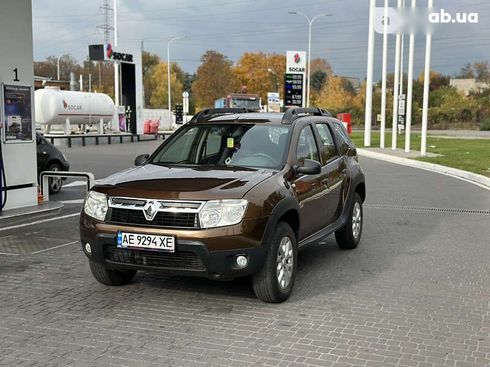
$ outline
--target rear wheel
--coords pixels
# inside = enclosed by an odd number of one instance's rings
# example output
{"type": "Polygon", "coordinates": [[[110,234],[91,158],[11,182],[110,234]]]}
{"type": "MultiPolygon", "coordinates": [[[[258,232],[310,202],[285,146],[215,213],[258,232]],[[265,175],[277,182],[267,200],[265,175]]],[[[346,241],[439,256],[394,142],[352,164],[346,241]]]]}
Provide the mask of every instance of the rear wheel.
{"type": "Polygon", "coordinates": [[[355,192],[353,201],[350,210],[347,222],[344,226],[335,232],[335,236],[338,246],[342,249],[353,249],[357,247],[360,241],[361,236],[362,232],[363,220],[363,215],[362,200],[359,194],[355,192]]]}
{"type": "Polygon", "coordinates": [[[289,298],[294,284],[297,266],[297,247],[296,238],[292,229],[287,223],[280,222],[277,226],[272,238],[272,242],[262,269],[258,273],[253,276],[252,281],[254,291],[256,296],[261,300],[266,302],[277,303],[282,302],[289,298]]]}
{"type": "MultiPolygon", "coordinates": [[[[49,183],[49,193],[52,194],[56,194],[61,191],[62,185],[62,179],[60,178],[52,178],[52,177],[48,179],[49,183]]],[[[52,163],[48,168],[49,171],[53,171],[56,172],[61,170],[61,169],[60,165],[56,163],[52,163]]]]}
{"type": "Polygon", "coordinates": [[[96,280],[103,284],[108,285],[115,286],[128,284],[137,272],[136,270],[115,270],[109,269],[102,265],[93,261],[94,260],[89,260],[89,264],[92,274],[96,280]]]}

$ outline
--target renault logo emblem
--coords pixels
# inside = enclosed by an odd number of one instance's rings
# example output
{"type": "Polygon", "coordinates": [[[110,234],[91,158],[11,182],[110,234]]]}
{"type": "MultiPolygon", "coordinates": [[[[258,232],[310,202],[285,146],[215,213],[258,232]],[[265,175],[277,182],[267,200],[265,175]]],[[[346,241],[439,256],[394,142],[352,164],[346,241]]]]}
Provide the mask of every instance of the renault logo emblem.
{"type": "Polygon", "coordinates": [[[157,213],[158,207],[156,202],[152,201],[148,201],[143,210],[144,215],[147,221],[152,221],[155,217],[157,213]]]}

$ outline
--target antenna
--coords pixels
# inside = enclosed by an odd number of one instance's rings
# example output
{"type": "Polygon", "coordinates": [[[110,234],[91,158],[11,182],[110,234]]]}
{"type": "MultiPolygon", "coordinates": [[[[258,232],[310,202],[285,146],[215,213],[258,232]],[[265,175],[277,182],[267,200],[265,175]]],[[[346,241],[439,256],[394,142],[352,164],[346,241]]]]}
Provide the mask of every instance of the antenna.
{"type": "Polygon", "coordinates": [[[103,5],[99,7],[99,12],[103,15],[104,19],[104,24],[102,25],[98,25],[97,27],[98,29],[102,29],[104,32],[104,43],[106,44],[111,42],[111,31],[113,31],[115,27],[111,26],[113,14],[113,9],[109,4],[109,0],[104,0],[103,5]]]}

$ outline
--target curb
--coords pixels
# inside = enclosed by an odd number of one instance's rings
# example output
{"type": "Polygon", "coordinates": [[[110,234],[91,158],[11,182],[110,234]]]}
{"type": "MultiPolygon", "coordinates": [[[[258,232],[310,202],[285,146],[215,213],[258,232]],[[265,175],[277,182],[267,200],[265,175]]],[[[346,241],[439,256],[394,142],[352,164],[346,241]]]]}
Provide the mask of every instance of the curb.
{"type": "Polygon", "coordinates": [[[7,220],[17,219],[21,218],[23,219],[28,217],[30,218],[34,218],[38,216],[44,216],[58,213],[64,207],[64,203],[54,201],[50,201],[39,205],[29,207],[21,208],[10,209],[0,212],[0,221],[7,220]]]}
{"type": "Polygon", "coordinates": [[[456,178],[473,184],[488,190],[490,190],[490,178],[481,175],[466,171],[441,165],[427,162],[419,161],[401,157],[394,156],[387,154],[371,151],[367,149],[362,149],[356,148],[357,151],[360,156],[386,161],[388,162],[407,166],[420,169],[438,173],[456,178]]]}

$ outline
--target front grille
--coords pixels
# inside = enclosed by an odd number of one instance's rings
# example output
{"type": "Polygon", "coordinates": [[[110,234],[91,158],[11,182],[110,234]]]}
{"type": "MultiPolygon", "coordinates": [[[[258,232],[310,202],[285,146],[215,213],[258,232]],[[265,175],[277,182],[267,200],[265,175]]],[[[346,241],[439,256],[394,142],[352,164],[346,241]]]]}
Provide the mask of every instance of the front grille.
{"type": "Polygon", "coordinates": [[[118,263],[138,265],[145,265],[165,268],[185,270],[205,270],[205,267],[200,258],[196,253],[192,252],[181,251],[173,253],[144,250],[134,250],[116,247],[113,245],[106,245],[104,248],[104,255],[107,260],[118,263]]]}
{"type": "Polygon", "coordinates": [[[147,221],[142,210],[134,209],[113,208],[109,208],[107,216],[109,222],[121,224],[138,225],[153,226],[175,228],[195,229],[199,227],[198,222],[198,214],[190,212],[158,212],[152,221],[147,221]]]}

